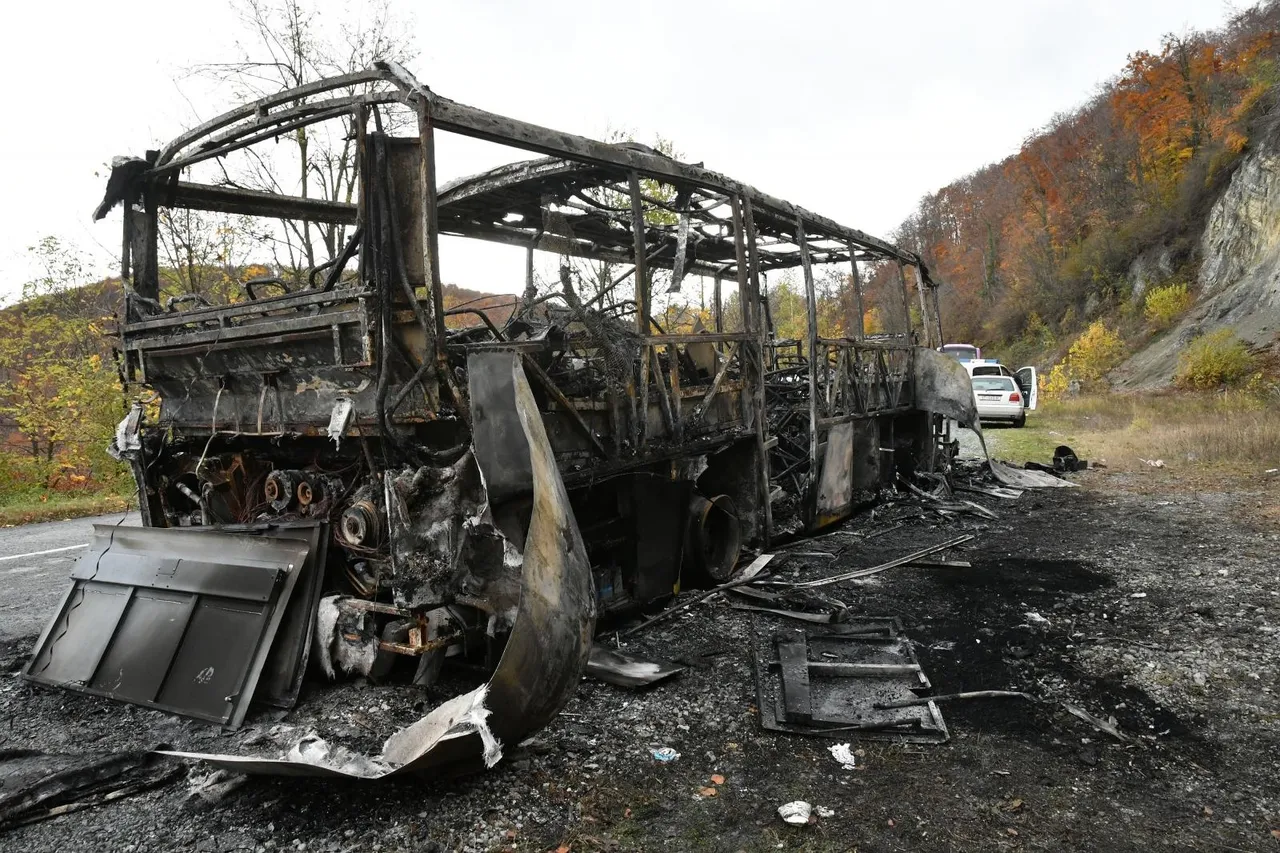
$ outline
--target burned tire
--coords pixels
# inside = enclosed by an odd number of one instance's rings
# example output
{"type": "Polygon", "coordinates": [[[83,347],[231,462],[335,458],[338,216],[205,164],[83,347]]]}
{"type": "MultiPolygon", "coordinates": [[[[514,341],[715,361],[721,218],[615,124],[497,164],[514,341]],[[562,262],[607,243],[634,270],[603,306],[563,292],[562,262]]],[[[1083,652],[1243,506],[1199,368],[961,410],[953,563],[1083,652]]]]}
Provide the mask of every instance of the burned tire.
{"type": "Polygon", "coordinates": [[[709,498],[695,494],[690,504],[682,573],[682,586],[701,587],[710,586],[728,580],[737,562],[742,543],[741,527],[734,502],[726,495],[717,495],[709,498]]]}

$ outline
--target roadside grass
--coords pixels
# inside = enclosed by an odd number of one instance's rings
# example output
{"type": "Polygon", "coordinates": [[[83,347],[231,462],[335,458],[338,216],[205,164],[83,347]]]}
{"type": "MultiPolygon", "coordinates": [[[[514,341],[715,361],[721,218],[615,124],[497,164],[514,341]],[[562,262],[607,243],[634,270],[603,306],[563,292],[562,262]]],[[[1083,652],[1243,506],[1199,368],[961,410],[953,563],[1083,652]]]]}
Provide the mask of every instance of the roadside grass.
{"type": "Polygon", "coordinates": [[[1240,392],[1197,395],[1190,393],[1096,395],[1046,403],[1039,417],[1028,420],[1037,425],[1036,438],[1061,437],[1077,451],[1077,456],[1106,458],[1111,465],[1127,468],[1144,460],[1162,460],[1169,466],[1257,471],[1280,467],[1280,401],[1240,392]]]}
{"type": "Polygon", "coordinates": [[[109,491],[83,493],[24,493],[0,496],[0,527],[8,527],[37,522],[50,521],[120,512],[128,508],[132,501],[132,492],[125,494],[109,491]]]}

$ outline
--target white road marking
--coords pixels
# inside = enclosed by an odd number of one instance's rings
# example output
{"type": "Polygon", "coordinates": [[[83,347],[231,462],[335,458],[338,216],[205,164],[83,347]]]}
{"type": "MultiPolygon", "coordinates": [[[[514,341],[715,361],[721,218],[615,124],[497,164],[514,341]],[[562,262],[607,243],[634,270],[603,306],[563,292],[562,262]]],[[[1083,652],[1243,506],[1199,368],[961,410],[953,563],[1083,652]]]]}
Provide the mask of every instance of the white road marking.
{"type": "Polygon", "coordinates": [[[0,557],[1,562],[39,556],[69,551],[87,547],[89,543],[84,543],[77,545],[69,546],[16,555],[0,557]]]}

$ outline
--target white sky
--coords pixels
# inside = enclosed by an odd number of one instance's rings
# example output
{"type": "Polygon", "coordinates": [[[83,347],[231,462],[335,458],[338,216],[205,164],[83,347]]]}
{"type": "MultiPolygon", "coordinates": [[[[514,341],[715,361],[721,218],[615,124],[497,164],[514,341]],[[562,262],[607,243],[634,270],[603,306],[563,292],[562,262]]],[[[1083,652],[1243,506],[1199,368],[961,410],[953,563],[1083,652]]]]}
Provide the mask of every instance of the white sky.
{"type": "MultiPolygon", "coordinates": [[[[433,0],[402,3],[412,21],[420,56],[410,69],[438,94],[489,110],[584,135],[601,136],[611,127],[630,129],[644,142],[661,133],[689,159],[872,234],[885,235],[907,216],[922,195],[1017,150],[1022,140],[1056,114],[1081,104],[1138,49],[1157,50],[1162,33],[1219,27],[1234,8],[1221,0],[1042,0],[787,2],[503,2],[433,0]]],[[[145,0],[103,3],[45,1],[6,8],[7,47],[0,55],[8,115],[0,141],[7,193],[0,211],[0,301],[8,301],[32,275],[26,249],[44,235],[57,236],[91,254],[96,273],[111,274],[118,264],[119,212],[95,225],[89,217],[105,186],[105,166],[115,154],[139,154],[230,105],[211,102],[199,82],[174,82],[193,63],[233,59],[239,24],[224,3],[145,0]]],[[[487,291],[519,292],[523,284],[523,251],[488,245],[442,257],[443,280],[487,291]]],[[[446,143],[440,150],[441,179],[473,172],[489,154],[446,143]]],[[[321,15],[337,18],[347,3],[315,0],[321,15]]]]}

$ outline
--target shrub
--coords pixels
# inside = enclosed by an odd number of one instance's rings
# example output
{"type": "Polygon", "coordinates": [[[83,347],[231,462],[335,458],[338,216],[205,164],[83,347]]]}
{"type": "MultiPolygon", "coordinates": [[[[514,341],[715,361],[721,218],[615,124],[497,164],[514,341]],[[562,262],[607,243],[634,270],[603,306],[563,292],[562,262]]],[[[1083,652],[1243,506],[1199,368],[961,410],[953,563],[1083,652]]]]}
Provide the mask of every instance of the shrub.
{"type": "Polygon", "coordinates": [[[1108,328],[1102,320],[1093,322],[1070,347],[1069,354],[1071,376],[1086,382],[1096,382],[1119,363],[1125,354],[1124,345],[1117,331],[1108,328]]]}
{"type": "Polygon", "coordinates": [[[1235,385],[1249,377],[1253,371],[1254,361],[1243,341],[1238,338],[1231,329],[1221,329],[1195,338],[1179,358],[1179,365],[1174,378],[1177,385],[1183,389],[1206,390],[1235,385]]]}
{"type": "Polygon", "coordinates": [[[1148,291],[1145,300],[1145,316],[1154,328],[1159,330],[1167,328],[1179,317],[1190,308],[1194,300],[1186,283],[1176,283],[1154,288],[1148,291]]]}
{"type": "Polygon", "coordinates": [[[1070,387],[1071,378],[1068,366],[1065,362],[1060,362],[1052,367],[1048,372],[1040,375],[1040,393],[1048,399],[1057,399],[1065,396],[1070,387]]]}

